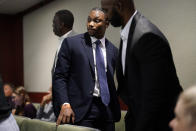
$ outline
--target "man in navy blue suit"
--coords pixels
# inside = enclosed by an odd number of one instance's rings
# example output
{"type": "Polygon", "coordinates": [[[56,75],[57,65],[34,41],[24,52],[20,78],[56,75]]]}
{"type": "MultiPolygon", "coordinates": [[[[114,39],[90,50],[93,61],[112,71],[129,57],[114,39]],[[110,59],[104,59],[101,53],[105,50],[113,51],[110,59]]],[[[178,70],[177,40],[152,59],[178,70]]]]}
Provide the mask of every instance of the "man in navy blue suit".
{"type": "Polygon", "coordinates": [[[87,21],[87,28],[88,32],[71,37],[65,39],[60,50],[57,63],[53,81],[53,97],[58,106],[58,111],[55,113],[57,117],[57,125],[61,123],[71,123],[77,125],[91,127],[106,131],[115,131],[114,122],[121,120],[120,119],[120,108],[116,92],[114,81],[114,74],[116,62],[118,51],[116,47],[110,42],[105,38],[105,33],[106,29],[109,25],[107,16],[104,11],[100,8],[93,8],[90,12],[87,21]]]}

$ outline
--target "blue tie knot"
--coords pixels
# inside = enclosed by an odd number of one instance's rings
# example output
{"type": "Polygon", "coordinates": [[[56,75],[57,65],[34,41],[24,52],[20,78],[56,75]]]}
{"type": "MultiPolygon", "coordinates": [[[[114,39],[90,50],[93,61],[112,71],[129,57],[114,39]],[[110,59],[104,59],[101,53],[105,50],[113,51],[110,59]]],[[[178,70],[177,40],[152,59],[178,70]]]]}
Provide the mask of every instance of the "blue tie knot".
{"type": "Polygon", "coordinates": [[[97,45],[100,45],[101,43],[101,41],[99,39],[95,41],[96,46],[97,45]]]}

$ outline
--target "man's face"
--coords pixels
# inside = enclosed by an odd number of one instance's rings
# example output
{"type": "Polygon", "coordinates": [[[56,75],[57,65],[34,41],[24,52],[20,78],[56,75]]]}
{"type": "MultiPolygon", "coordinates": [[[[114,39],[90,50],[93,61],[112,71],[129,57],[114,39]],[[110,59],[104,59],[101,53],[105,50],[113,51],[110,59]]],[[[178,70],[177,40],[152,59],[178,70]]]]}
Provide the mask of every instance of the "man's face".
{"type": "Polygon", "coordinates": [[[92,10],[89,15],[87,21],[87,28],[89,35],[94,37],[98,39],[100,39],[104,36],[106,28],[107,28],[109,24],[107,20],[106,22],[106,17],[104,13],[102,11],[96,10],[92,10]]]}
{"type": "Polygon", "coordinates": [[[62,34],[63,23],[62,23],[57,15],[55,15],[53,21],[53,30],[54,34],[60,37],[64,34],[62,34]]]}
{"type": "Polygon", "coordinates": [[[179,101],[176,106],[175,111],[175,117],[172,121],[171,120],[169,124],[170,126],[173,130],[174,131],[193,131],[188,124],[189,123],[186,116],[185,117],[184,110],[184,106],[182,102],[183,101],[179,101]]]}
{"type": "Polygon", "coordinates": [[[112,25],[115,27],[119,27],[122,26],[122,17],[118,11],[115,5],[116,5],[115,0],[101,0],[101,5],[103,9],[104,10],[105,10],[108,16],[109,20],[109,21],[111,24],[112,25]]]}
{"type": "Polygon", "coordinates": [[[6,97],[8,97],[12,96],[13,90],[9,85],[4,85],[4,93],[6,97]]]}

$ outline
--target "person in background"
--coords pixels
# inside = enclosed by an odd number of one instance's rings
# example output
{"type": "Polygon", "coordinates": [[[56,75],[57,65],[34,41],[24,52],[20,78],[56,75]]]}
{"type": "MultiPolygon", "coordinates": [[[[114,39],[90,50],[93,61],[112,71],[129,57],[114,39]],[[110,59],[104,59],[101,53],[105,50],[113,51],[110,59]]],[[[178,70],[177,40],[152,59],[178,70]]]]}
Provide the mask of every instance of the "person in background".
{"type": "Polygon", "coordinates": [[[47,95],[43,96],[42,100],[40,104],[40,107],[37,112],[36,118],[41,120],[46,121],[55,122],[56,120],[56,118],[54,114],[52,103],[52,87],[50,87],[47,95]]]}
{"type": "Polygon", "coordinates": [[[14,108],[14,103],[12,98],[12,94],[15,88],[15,86],[11,83],[4,83],[3,87],[5,96],[6,97],[8,102],[12,109],[14,108]]]}
{"type": "Polygon", "coordinates": [[[76,33],[77,32],[73,31],[74,17],[71,11],[67,10],[60,10],[56,12],[54,17],[53,20],[53,31],[55,35],[59,37],[59,45],[56,52],[54,61],[52,69],[52,76],[54,72],[55,71],[56,63],[58,58],[58,54],[62,44],[63,40],[68,37],[76,35],[76,33]]]}
{"type": "Polygon", "coordinates": [[[18,126],[15,119],[14,118],[11,112],[11,108],[6,99],[4,94],[3,87],[3,82],[0,74],[0,131],[19,131],[19,127],[18,126]]]}
{"type": "Polygon", "coordinates": [[[9,83],[4,83],[3,87],[5,95],[5,97],[11,97],[15,87],[14,86],[13,84],[9,83]]]}
{"type": "MultiPolygon", "coordinates": [[[[52,78],[53,80],[53,75],[55,71],[57,59],[58,59],[58,54],[60,50],[63,40],[68,37],[76,35],[75,31],[73,31],[74,17],[71,11],[67,10],[60,10],[56,12],[54,17],[53,20],[53,31],[55,35],[59,37],[59,45],[56,51],[56,52],[53,64],[52,71],[51,69],[52,78]]],[[[57,106],[55,102],[53,102],[54,110],[56,112],[58,111],[56,111],[58,104],[57,106]]],[[[55,101],[55,98],[53,98],[52,101],[55,101]]]]}
{"type": "Polygon", "coordinates": [[[103,9],[108,13],[109,20],[114,27],[121,27],[121,32],[120,34],[121,40],[117,65],[117,72],[116,70],[118,85],[118,94],[123,101],[128,107],[128,111],[125,118],[126,131],[172,131],[168,124],[170,120],[174,117],[173,111],[179,94],[182,90],[177,75],[173,59],[171,50],[168,41],[161,31],[151,22],[140,13],[135,7],[134,0],[101,0],[101,5],[103,9]]]}
{"type": "Polygon", "coordinates": [[[90,127],[99,129],[103,131],[114,131],[115,129],[114,122],[119,121],[121,116],[120,111],[120,107],[117,96],[116,91],[114,80],[114,75],[118,50],[105,36],[105,32],[109,24],[107,17],[104,11],[100,8],[93,8],[90,12],[87,19],[87,28],[88,32],[64,39],[59,55],[54,75],[53,84],[53,98],[54,96],[59,109],[55,113],[58,118],[57,121],[57,125],[64,123],[69,123],[77,125],[82,126],[90,127]]]}
{"type": "Polygon", "coordinates": [[[183,92],[181,94],[178,100],[177,104],[175,108],[175,118],[171,121],[169,125],[173,130],[174,131],[196,131],[196,86],[194,86],[187,89],[183,92]]]}
{"type": "Polygon", "coordinates": [[[17,87],[14,91],[12,96],[13,96],[14,101],[15,105],[15,110],[14,108],[12,112],[14,115],[18,115],[27,117],[31,118],[31,119],[36,117],[36,109],[32,103],[31,104],[30,99],[24,87],[21,86],[17,87]]]}

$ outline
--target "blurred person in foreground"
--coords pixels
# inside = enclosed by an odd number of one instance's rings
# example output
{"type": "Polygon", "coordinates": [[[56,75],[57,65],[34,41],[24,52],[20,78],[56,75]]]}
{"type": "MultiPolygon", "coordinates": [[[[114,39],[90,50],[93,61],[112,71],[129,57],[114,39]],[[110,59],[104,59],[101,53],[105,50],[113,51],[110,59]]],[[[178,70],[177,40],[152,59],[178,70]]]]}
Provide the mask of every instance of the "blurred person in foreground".
{"type": "Polygon", "coordinates": [[[187,89],[183,92],[181,94],[178,100],[177,104],[175,108],[175,117],[170,123],[170,127],[172,127],[173,131],[196,131],[196,86],[194,86],[187,89]]]}
{"type": "Polygon", "coordinates": [[[0,77],[0,131],[19,131],[19,128],[16,122],[16,121],[13,116],[11,112],[11,108],[6,99],[4,93],[3,88],[3,84],[1,76],[0,77]]]}

